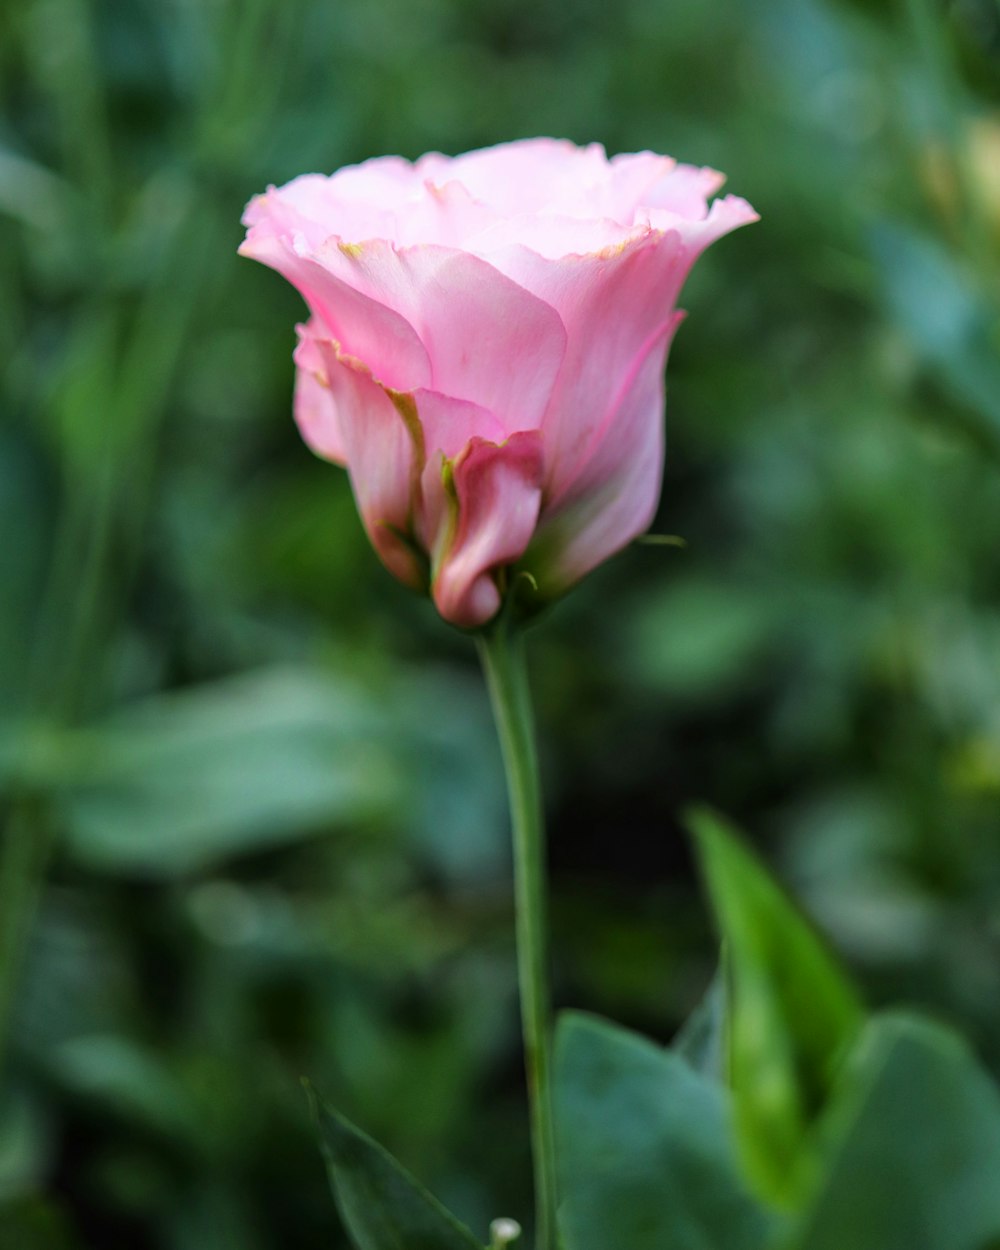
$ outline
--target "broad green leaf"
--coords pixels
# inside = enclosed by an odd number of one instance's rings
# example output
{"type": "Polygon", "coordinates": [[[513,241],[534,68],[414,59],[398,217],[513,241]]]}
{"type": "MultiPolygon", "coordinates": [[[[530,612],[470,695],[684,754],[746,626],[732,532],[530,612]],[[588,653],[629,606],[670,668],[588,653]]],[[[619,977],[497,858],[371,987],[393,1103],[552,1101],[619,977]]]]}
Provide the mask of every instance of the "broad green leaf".
{"type": "Polygon", "coordinates": [[[862,1027],[863,1011],[855,992],[816,933],[734,831],[715,814],[701,808],[689,814],[709,895],[725,947],[729,975],[728,1072],[733,1094],[737,1133],[748,1174],[763,1196],[783,1206],[793,1201],[802,1183],[806,1153],[804,1148],[810,1125],[825,1103],[840,1060],[862,1027]]]}
{"type": "Polygon", "coordinates": [[[340,1115],[313,1098],[331,1183],[343,1221],[357,1250],[483,1250],[482,1244],[380,1145],[340,1115]]]}
{"type": "Polygon", "coordinates": [[[962,1040],[944,1027],[914,1017],[888,1015],[872,1019],[845,1068],[835,1097],[820,1129],[830,1151],[813,1197],[794,1235],[785,1245],[790,1250],[985,1250],[1000,1240],[1000,1091],[971,1055],[962,1040]]]}
{"type": "Polygon", "coordinates": [[[711,1245],[733,1250],[757,1250],[767,1244],[769,1218],[747,1193],[738,1174],[725,1089],[694,1071],[679,1055],[602,1020],[570,1012],[561,1018],[557,1038],[555,1092],[561,1226],[567,1250],[702,1250],[711,1245]]]}

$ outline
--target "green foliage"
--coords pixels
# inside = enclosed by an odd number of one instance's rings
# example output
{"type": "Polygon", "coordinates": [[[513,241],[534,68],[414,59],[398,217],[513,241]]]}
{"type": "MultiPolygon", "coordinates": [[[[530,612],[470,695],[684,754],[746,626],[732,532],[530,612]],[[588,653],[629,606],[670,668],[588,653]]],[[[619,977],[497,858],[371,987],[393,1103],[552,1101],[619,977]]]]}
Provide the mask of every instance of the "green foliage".
{"type": "Polygon", "coordinates": [[[555,1091],[560,1179],[560,1219],[567,1250],[602,1250],[617,1243],[635,1250],[696,1250],[708,1244],[724,1245],[734,1250],[760,1250],[767,1242],[768,1219],[749,1195],[737,1171],[727,1096],[719,1085],[698,1074],[679,1056],[597,1018],[571,1013],[561,1017],[557,1045],[555,1091]]]}
{"type": "Polygon", "coordinates": [[[706,255],[681,299],[690,313],[670,353],[667,476],[656,532],[684,535],[685,551],[637,546],[585,581],[531,636],[551,826],[557,996],[670,1038],[717,963],[675,814],[704,795],[755,829],[776,868],[843,953],[872,1001],[914,1001],[959,1023],[992,1069],[1000,1068],[1000,974],[994,923],[1000,879],[1000,604],[996,535],[1000,490],[994,448],[1000,229],[995,1],[769,0],[667,6],[647,0],[285,0],[22,0],[0,9],[0,808],[27,787],[60,835],[18,999],[0,1114],[1,1243],[16,1211],[53,1244],[156,1250],[290,1250],[343,1245],[297,1082],[304,1072],[419,1173],[472,1228],[530,1208],[499,767],[472,654],[378,566],[358,522],[345,475],[306,452],[290,418],[292,328],[302,304],[278,278],[236,257],[241,206],[267,184],[385,152],[456,151],[522,134],[564,134],[622,151],[648,147],[722,169],[763,218],[706,255]]]}
{"type": "Polygon", "coordinates": [[[886,1015],[873,1018],[843,1071],[820,1127],[827,1153],[812,1196],[784,1250],[941,1250],[986,1250],[1000,1235],[1000,1092],[953,1031],[912,1016],[886,1015]]]}
{"type": "Polygon", "coordinates": [[[10,1250],[75,1250],[80,1245],[72,1236],[67,1222],[58,1210],[41,1201],[22,1200],[16,1202],[0,1203],[0,1228],[3,1232],[4,1246],[10,1250]]]}
{"type": "Polygon", "coordinates": [[[708,810],[695,810],[690,816],[708,892],[726,952],[727,985],[728,1077],[733,1093],[735,1123],[749,1174],[769,1200],[786,1205],[798,1196],[808,1162],[806,1143],[813,1122],[831,1090],[840,1062],[862,1026],[863,1012],[855,991],[814,931],[761,864],[723,820],[708,810]]]}
{"type": "Polygon", "coordinates": [[[857,999],[798,911],[765,870],[716,816],[702,811],[693,816],[713,904],[720,914],[732,963],[722,1018],[718,980],[670,1052],[597,1018],[570,1013],[560,1019],[556,1085],[563,1229],[567,1250],[597,1250],[618,1242],[635,1250],[718,1246],[798,1250],[988,1250],[1000,1235],[1000,1091],[954,1031],[910,1013],[882,1012],[863,1025],[857,999]],[[796,1124],[795,1154],[777,1135],[782,1125],[760,1093],[792,1078],[775,1061],[817,1056],[809,1029],[791,1008],[815,1012],[829,1031],[827,1064],[821,1064],[809,1124],[796,1124]],[[698,1071],[728,1025],[732,1056],[728,1082],[698,1071]],[[746,1186],[769,1181],[783,1212],[756,1205],[746,1186]],[[796,1182],[777,1187],[777,1140],[796,1182]],[[739,1047],[757,1028],[758,1035],[741,1056],[739,1047]],[[814,995],[802,997],[803,984],[812,981],[814,995]]]}
{"type": "MultiPolygon", "coordinates": [[[[32,784],[51,786],[67,831],[67,850],[87,867],[115,874],[168,878],[216,868],[233,857],[269,850],[331,828],[391,823],[403,826],[444,868],[470,872],[493,863],[503,842],[502,801],[496,770],[487,760],[493,737],[480,699],[475,698],[448,721],[429,731],[424,714],[430,683],[397,679],[373,685],[346,671],[322,673],[287,666],[255,672],[147,699],[81,732],[62,734],[28,770],[32,784]],[[482,811],[471,829],[465,815],[477,803],[482,811]],[[420,780],[420,798],[413,797],[415,774],[420,780]]],[[[449,675],[442,673],[435,684],[438,691],[448,688],[449,675]]],[[[453,691],[465,693],[462,683],[450,681],[453,691]]]]}
{"type": "Polygon", "coordinates": [[[343,1219],[358,1250],[482,1250],[482,1244],[429,1193],[383,1148],[341,1116],[317,1102],[315,1108],[331,1181],[343,1219]]]}
{"type": "Polygon", "coordinates": [[[1000,1233],[1000,1091],[955,1032],[911,1014],[881,1013],[864,1024],[858,996],[801,913],[732,829],[715,814],[702,809],[691,816],[708,890],[727,951],[724,1011],[710,1008],[719,991],[713,990],[680,1041],[684,1050],[711,1054],[714,1032],[728,1033],[728,1084],[732,1092],[735,1126],[748,1176],[789,1213],[787,1226],[778,1225],[771,1244],[777,1250],[933,1250],[944,1246],[980,1250],[1000,1233]]]}

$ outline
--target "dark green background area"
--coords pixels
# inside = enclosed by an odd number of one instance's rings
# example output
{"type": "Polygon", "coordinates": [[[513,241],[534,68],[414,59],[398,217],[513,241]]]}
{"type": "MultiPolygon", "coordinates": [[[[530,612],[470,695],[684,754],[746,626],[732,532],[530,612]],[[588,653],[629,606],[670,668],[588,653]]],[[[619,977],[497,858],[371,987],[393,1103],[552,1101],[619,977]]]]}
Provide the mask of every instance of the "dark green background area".
{"type": "Polygon", "coordinates": [[[0,12],[0,783],[57,833],[56,854],[23,974],[0,1109],[0,1221],[5,1245],[170,1250],[280,1250],[343,1245],[298,1079],[303,1075],[392,1150],[483,1237],[490,1217],[526,1213],[530,1173],[518,1040],[505,809],[496,747],[471,644],[389,577],[366,544],[345,477],[302,446],[290,416],[296,292],[237,254],[243,204],[269,183],[386,153],[453,152],[522,135],[551,134],[717,166],[763,217],[707,253],[688,285],[669,370],[668,463],[657,531],[683,535],[687,548],[634,546],[591,576],[535,632],[532,649],[552,832],[554,958],[557,1002],[602,1012],[665,1041],[704,991],[716,954],[677,815],[692,799],[708,801],[741,822],[849,963],[873,1003],[906,999],[957,1023],[997,1071],[1000,1055],[1000,7],[992,0],[857,1],[471,0],[25,0],[0,12]]]}

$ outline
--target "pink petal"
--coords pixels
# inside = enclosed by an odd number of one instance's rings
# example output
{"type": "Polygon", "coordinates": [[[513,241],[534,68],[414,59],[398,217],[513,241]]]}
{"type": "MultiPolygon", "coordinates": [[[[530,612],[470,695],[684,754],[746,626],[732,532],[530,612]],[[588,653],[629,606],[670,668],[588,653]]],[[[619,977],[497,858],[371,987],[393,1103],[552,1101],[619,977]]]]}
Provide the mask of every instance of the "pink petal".
{"type": "Polygon", "coordinates": [[[703,220],[710,212],[708,200],[719,191],[726,181],[725,175],[711,168],[679,164],[649,187],[640,200],[640,205],[667,208],[681,216],[694,220],[703,220]]]}
{"type": "Polygon", "coordinates": [[[381,381],[395,389],[406,390],[430,384],[432,370],[428,356],[413,327],[395,311],[344,282],[314,258],[305,235],[286,233],[282,213],[276,210],[274,214],[257,217],[239,251],[277,270],[298,289],[328,336],[341,344],[345,352],[367,364],[381,381]]]}
{"type": "Polygon", "coordinates": [[[602,428],[638,355],[672,318],[679,288],[690,266],[678,234],[661,235],[648,231],[635,236],[621,249],[563,260],[550,260],[519,246],[507,249],[493,260],[558,311],[567,330],[568,344],[563,364],[542,424],[546,442],[546,502],[555,503],[570,488],[582,468],[597,431],[602,428]]]}
{"type": "Polygon", "coordinates": [[[554,505],[572,486],[588,460],[637,358],[671,325],[681,287],[697,257],[716,238],[752,218],[752,209],[731,197],[715,203],[702,220],[683,220],[667,208],[650,211],[670,215],[672,227],[663,233],[656,229],[634,230],[622,245],[596,253],[554,260],[517,245],[490,255],[494,264],[560,313],[569,341],[560,374],[542,424],[546,440],[546,501],[554,505]]]}
{"type": "Polygon", "coordinates": [[[313,322],[298,327],[299,342],[294,355],[296,370],[294,401],[294,417],[304,440],[318,455],[336,463],[346,464],[347,455],[336,409],[320,347],[316,341],[316,329],[313,322]]]}
{"type": "Polygon", "coordinates": [[[502,215],[530,213],[536,211],[560,211],[574,215],[591,215],[590,194],[592,188],[601,186],[607,180],[607,163],[603,146],[595,143],[581,148],[564,139],[536,138],[502,144],[449,158],[434,154],[422,158],[418,165],[422,172],[436,181],[445,178],[458,180],[477,199],[502,215]]]}
{"type": "Polygon", "coordinates": [[[439,451],[449,460],[453,460],[474,436],[493,442],[502,442],[508,434],[494,413],[480,405],[426,389],[421,388],[411,393],[421,427],[427,456],[439,451]]]}
{"type": "Polygon", "coordinates": [[[548,259],[572,261],[582,256],[624,246],[638,236],[648,234],[648,224],[622,224],[609,216],[583,218],[549,212],[509,217],[493,221],[467,239],[466,244],[469,250],[502,268],[506,250],[517,245],[530,250],[548,259]]]}
{"type": "Polygon", "coordinates": [[[329,178],[317,174],[304,175],[253,200],[244,214],[244,222],[252,227],[267,218],[288,237],[300,237],[313,252],[331,238],[350,244],[381,238],[399,246],[428,243],[462,247],[468,237],[497,220],[495,212],[477,200],[443,168],[438,182],[398,158],[384,158],[341,170],[329,178]]]}
{"type": "Polygon", "coordinates": [[[441,616],[462,628],[474,628],[487,622],[500,608],[501,596],[494,573],[519,559],[530,541],[537,520],[541,497],[542,441],[537,431],[517,433],[501,446],[474,438],[453,464],[453,482],[456,504],[454,533],[435,570],[431,593],[441,616]]]}
{"type": "MultiPolygon", "coordinates": [[[[741,197],[729,195],[714,201],[703,217],[689,216],[691,205],[680,198],[674,203],[669,196],[664,196],[663,203],[641,208],[637,213],[637,219],[646,220],[657,230],[676,230],[681,233],[686,251],[691,257],[691,263],[712,243],[735,229],[759,220],[759,214],[741,197]]],[[[690,173],[712,175],[714,171],[691,171],[690,173]]]]}
{"type": "Polygon", "coordinates": [[[305,174],[279,188],[269,187],[266,193],[256,197],[248,204],[243,217],[244,224],[252,229],[266,226],[290,242],[296,239],[303,240],[310,250],[316,250],[335,233],[339,234],[340,221],[364,214],[364,230],[361,236],[382,235],[392,228],[393,214],[376,195],[371,206],[335,193],[335,179],[317,174],[305,174]]]}
{"type": "Polygon", "coordinates": [[[570,489],[554,507],[547,507],[539,524],[535,562],[530,551],[525,566],[534,574],[544,595],[560,594],[586,573],[647,529],[654,515],[661,490],[664,453],[664,370],[670,341],[684,314],[678,313],[634,362],[589,459],[570,489]]]}
{"type": "Polygon", "coordinates": [[[343,457],[348,466],[355,499],[370,540],[388,569],[403,582],[418,588],[426,584],[425,571],[408,540],[412,532],[419,485],[420,463],[418,441],[405,415],[361,363],[343,355],[332,341],[319,344],[342,439],[343,457]]]}
{"type": "Polygon", "coordinates": [[[445,461],[455,461],[474,438],[497,444],[504,442],[506,434],[495,416],[480,406],[421,388],[408,397],[420,427],[425,462],[421,478],[420,506],[417,513],[415,527],[418,538],[435,563],[441,552],[441,544],[451,540],[448,534],[448,513],[455,501],[443,488],[445,461]]]}
{"type": "MultiPolygon", "coordinates": [[[[507,434],[539,426],[565,352],[566,335],[557,312],[477,256],[433,245],[398,249],[381,239],[359,245],[324,245],[316,257],[336,279],[373,301],[382,301],[417,332],[431,364],[432,380],[422,384],[439,393],[474,402],[494,414],[507,434]]],[[[362,357],[379,377],[383,376],[376,348],[375,354],[362,357]]]]}

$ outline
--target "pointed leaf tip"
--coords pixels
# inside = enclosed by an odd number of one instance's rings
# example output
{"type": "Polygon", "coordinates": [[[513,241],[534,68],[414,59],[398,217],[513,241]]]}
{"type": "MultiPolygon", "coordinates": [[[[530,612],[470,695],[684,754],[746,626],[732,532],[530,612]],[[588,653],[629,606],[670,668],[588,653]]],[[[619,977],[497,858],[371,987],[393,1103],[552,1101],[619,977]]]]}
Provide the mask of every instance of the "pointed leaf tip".
{"type": "Polygon", "coordinates": [[[863,1027],[864,1011],[856,992],[827,945],[731,824],[706,807],[691,807],[684,816],[693,835],[705,883],[725,949],[728,974],[727,1026],[728,1074],[733,1093],[737,1132],[746,1166],[759,1192],[781,1206],[793,1202],[807,1180],[810,1128],[828,1098],[840,1061],[863,1027]]]}
{"type": "Polygon", "coordinates": [[[314,1107],[333,1192],[343,1220],[356,1250],[482,1250],[482,1243],[432,1195],[387,1150],[344,1117],[317,1098],[311,1084],[304,1082],[314,1107]]]}

